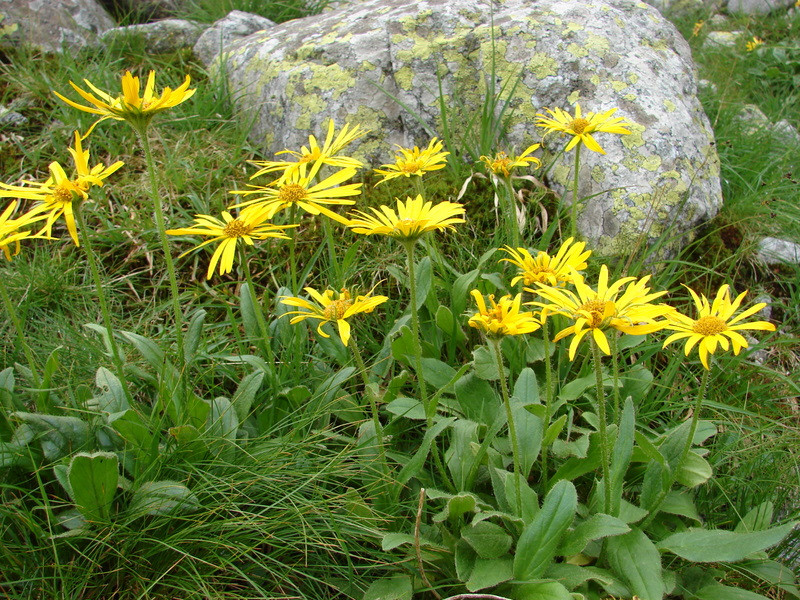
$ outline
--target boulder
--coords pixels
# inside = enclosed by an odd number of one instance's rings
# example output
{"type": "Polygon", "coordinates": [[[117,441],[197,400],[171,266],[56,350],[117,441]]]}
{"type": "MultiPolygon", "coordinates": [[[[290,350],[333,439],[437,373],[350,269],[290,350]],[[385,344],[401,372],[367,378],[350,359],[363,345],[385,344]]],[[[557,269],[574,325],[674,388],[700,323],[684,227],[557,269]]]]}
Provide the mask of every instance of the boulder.
{"type": "MultiPolygon", "coordinates": [[[[252,119],[250,138],[270,155],[285,148],[299,149],[312,133],[319,135],[328,119],[360,125],[371,130],[353,153],[373,166],[393,160],[393,144],[412,146],[442,135],[439,94],[454,130],[478,113],[486,100],[488,76],[493,72],[497,91],[505,84],[502,100],[514,109],[507,137],[498,149],[519,150],[542,140],[542,130],[534,125],[537,113],[556,106],[570,111],[577,101],[584,112],[602,112],[614,108],[633,125],[631,135],[596,134],[607,156],[583,150],[580,178],[580,196],[588,199],[579,218],[579,230],[600,254],[621,254],[666,234],[670,239],[664,251],[676,250],[682,238],[700,222],[715,215],[722,202],[718,162],[712,129],[696,96],[697,84],[690,48],[675,27],[646,3],[631,0],[508,0],[494,5],[494,15],[469,0],[367,0],[340,10],[279,25],[236,42],[217,62],[245,119],[252,119]]],[[[545,140],[546,151],[558,157],[547,182],[567,198],[574,153],[557,155],[567,140],[549,134],[545,140]]]]}
{"type": "Polygon", "coordinates": [[[13,33],[0,39],[0,44],[24,44],[49,53],[59,53],[65,48],[72,50],[96,44],[99,35],[115,26],[114,19],[94,0],[61,0],[54,2],[47,0],[0,0],[0,14],[4,17],[0,23],[4,28],[9,26],[14,29],[13,33]]]}
{"type": "Polygon", "coordinates": [[[138,38],[142,40],[148,53],[153,54],[166,54],[193,47],[207,26],[200,23],[178,19],[166,19],[147,23],[115,28],[103,33],[102,42],[106,44],[112,44],[132,38],[138,38]]]}
{"type": "Polygon", "coordinates": [[[795,4],[795,0],[728,0],[727,7],[728,12],[735,14],[766,14],[791,7],[795,4]]]}
{"type": "Polygon", "coordinates": [[[243,38],[258,31],[269,29],[275,25],[273,21],[261,16],[241,11],[233,10],[224,18],[217,21],[201,35],[194,46],[194,52],[197,57],[205,66],[209,66],[222,50],[229,47],[233,41],[243,38]]]}

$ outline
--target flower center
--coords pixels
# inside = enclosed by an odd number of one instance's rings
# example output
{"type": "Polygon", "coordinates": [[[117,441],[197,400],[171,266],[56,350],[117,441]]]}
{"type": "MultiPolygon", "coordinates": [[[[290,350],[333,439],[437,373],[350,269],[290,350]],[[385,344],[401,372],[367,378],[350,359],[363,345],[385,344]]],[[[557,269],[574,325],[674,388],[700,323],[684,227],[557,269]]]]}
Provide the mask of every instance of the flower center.
{"type": "Polygon", "coordinates": [[[238,219],[235,219],[226,224],[223,230],[223,235],[229,238],[238,238],[247,235],[252,231],[252,227],[238,219]]]}
{"type": "Polygon", "coordinates": [[[321,154],[320,149],[316,148],[309,152],[304,154],[300,157],[298,162],[303,163],[308,163],[316,160],[320,158],[321,154]]]}
{"type": "Polygon", "coordinates": [[[589,121],[581,117],[573,120],[568,127],[578,135],[585,133],[584,132],[589,125],[589,121]]]}
{"type": "Polygon", "coordinates": [[[697,320],[692,327],[693,332],[703,336],[712,336],[724,332],[727,328],[726,322],[717,317],[708,315],[697,320]]]}
{"type": "Polygon", "coordinates": [[[591,328],[599,328],[603,322],[605,314],[606,303],[598,299],[594,299],[583,304],[579,309],[579,311],[584,311],[590,315],[587,325],[591,328]]]}
{"type": "Polygon", "coordinates": [[[547,283],[552,281],[557,278],[557,274],[553,269],[536,265],[526,266],[523,276],[525,285],[530,285],[536,282],[547,283]]]}
{"type": "Polygon", "coordinates": [[[421,168],[421,164],[417,161],[409,161],[398,165],[401,172],[406,173],[412,174],[418,172],[421,168]]]}
{"type": "Polygon", "coordinates": [[[323,310],[323,316],[326,320],[335,321],[343,318],[347,310],[352,306],[353,302],[350,298],[341,298],[332,302],[323,310]]]}
{"type": "Polygon", "coordinates": [[[281,188],[278,194],[279,200],[285,203],[294,203],[304,199],[307,195],[307,190],[302,186],[298,184],[289,184],[282,187],[281,188]]]}
{"type": "Polygon", "coordinates": [[[73,193],[71,188],[67,185],[63,184],[59,184],[52,192],[53,200],[60,203],[67,203],[72,201],[73,197],[73,193]]]}

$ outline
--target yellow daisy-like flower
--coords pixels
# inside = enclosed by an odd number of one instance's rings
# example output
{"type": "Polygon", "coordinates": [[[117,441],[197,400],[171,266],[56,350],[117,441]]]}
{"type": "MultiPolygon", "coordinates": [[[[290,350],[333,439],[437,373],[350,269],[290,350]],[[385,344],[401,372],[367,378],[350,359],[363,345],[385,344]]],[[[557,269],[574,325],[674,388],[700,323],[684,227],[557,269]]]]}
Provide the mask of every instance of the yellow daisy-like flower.
{"type": "Polygon", "coordinates": [[[254,166],[263,167],[250,177],[252,179],[264,174],[272,172],[283,171],[282,179],[291,175],[295,170],[299,170],[302,177],[312,179],[323,165],[345,168],[363,168],[363,163],[357,159],[339,155],[342,150],[352,142],[368,132],[357,125],[351,129],[347,123],[334,139],[335,130],[334,121],[330,118],[326,138],[321,148],[315,136],[310,135],[308,147],[302,146],[300,151],[284,150],[276,154],[290,154],[297,160],[273,161],[250,161],[254,166]]]}
{"type": "Polygon", "coordinates": [[[664,347],[673,342],[682,339],[686,340],[684,351],[686,356],[697,346],[700,359],[704,367],[709,371],[708,354],[714,354],[718,346],[727,351],[731,347],[735,356],[743,349],[748,347],[748,341],[738,332],[742,330],[752,330],[775,331],[775,326],[767,321],[741,322],[766,307],[766,303],[758,303],[736,315],[747,292],[742,292],[732,302],[729,285],[722,285],[712,303],[703,295],[699,295],[688,287],[697,311],[698,319],[693,319],[676,311],[668,315],[666,329],[677,332],[669,336],[664,342],[664,347]]]}
{"type": "Polygon", "coordinates": [[[22,239],[40,237],[40,235],[32,235],[31,230],[22,230],[21,228],[39,220],[44,219],[45,215],[34,215],[29,212],[15,219],[10,218],[19,203],[15,200],[10,203],[0,215],[0,250],[7,260],[11,260],[12,256],[16,256],[20,251],[20,242],[22,239]]]}
{"type": "Polygon", "coordinates": [[[193,227],[168,230],[165,232],[170,235],[189,235],[212,236],[211,238],[182,254],[182,257],[206,245],[220,242],[212,255],[207,272],[207,279],[211,278],[215,269],[219,263],[219,274],[224,275],[232,271],[236,250],[240,241],[253,247],[255,240],[261,240],[269,238],[290,239],[283,230],[296,225],[278,226],[266,222],[268,218],[267,212],[259,206],[245,208],[235,219],[227,210],[222,212],[222,220],[209,215],[196,215],[193,227]]]}
{"type": "Polygon", "coordinates": [[[581,271],[587,267],[587,259],[591,254],[591,250],[584,250],[586,243],[582,242],[574,243],[574,238],[570,237],[561,246],[555,255],[551,256],[547,252],[539,251],[534,258],[526,248],[514,249],[508,246],[502,249],[509,254],[511,258],[503,258],[500,262],[508,262],[518,267],[521,273],[510,282],[512,286],[522,281],[527,290],[537,295],[540,291],[529,287],[539,283],[555,287],[561,287],[572,280],[573,272],[581,271]]]}
{"type": "Polygon", "coordinates": [[[384,205],[377,209],[370,207],[373,215],[358,211],[350,214],[356,216],[348,222],[348,226],[356,233],[367,235],[381,234],[403,241],[413,242],[427,232],[448,229],[453,229],[454,224],[463,223],[464,208],[461,204],[444,201],[434,206],[430,201],[425,202],[420,194],[413,199],[407,196],[406,203],[398,199],[396,211],[384,205]]]}
{"type": "Polygon", "coordinates": [[[150,70],[143,94],[140,97],[140,80],[127,70],[121,79],[122,94],[115,97],[99,89],[84,78],[84,82],[91,91],[86,91],[70,81],[72,87],[90,106],[77,103],[54,91],[55,95],[71,106],[85,112],[102,116],[93,126],[105,119],[125,120],[140,129],[146,126],[155,114],[179,104],[190,98],[197,90],[188,88],[190,84],[190,78],[187,74],[184,82],[176,89],[165,87],[158,97],[155,93],[155,72],[150,70]]]}
{"type": "Polygon", "coordinates": [[[694,24],[693,29],[692,35],[693,37],[697,37],[703,28],[705,24],[704,20],[699,20],[701,21],[698,21],[694,24]]]}
{"type": "Polygon", "coordinates": [[[334,173],[319,183],[313,184],[312,177],[303,174],[297,169],[267,186],[250,186],[251,190],[233,190],[229,193],[246,196],[258,194],[256,198],[234,205],[234,208],[251,205],[257,205],[265,209],[268,219],[278,212],[294,205],[313,215],[322,214],[342,224],[349,224],[348,219],[332,211],[324,205],[353,205],[356,201],[347,198],[361,194],[361,183],[339,185],[357,174],[354,168],[347,168],[334,173]]]}
{"type": "Polygon", "coordinates": [[[573,360],[581,340],[590,333],[600,349],[608,356],[611,352],[604,330],[611,329],[634,335],[654,332],[664,328],[666,322],[658,319],[671,313],[674,309],[666,305],[651,302],[664,295],[665,291],[651,293],[648,285],[649,275],[637,281],[634,277],[625,277],[609,285],[607,267],[602,265],[596,291],[584,283],[583,277],[575,273],[573,279],[576,292],[538,284],[538,294],[549,302],[532,302],[531,304],[542,307],[545,314],[561,314],[573,320],[573,324],[563,329],[555,335],[554,342],[574,333],[569,349],[569,359],[573,360]]]}
{"type": "Polygon", "coordinates": [[[605,155],[605,152],[592,136],[593,133],[602,132],[621,134],[630,134],[631,132],[624,128],[631,125],[621,117],[612,117],[617,109],[613,108],[603,113],[596,114],[591,112],[582,117],[580,105],[575,103],[575,117],[560,108],[551,109],[545,109],[550,117],[538,112],[536,125],[547,129],[545,135],[552,132],[558,132],[573,136],[565,148],[565,153],[581,142],[589,149],[605,155]]]}
{"type": "Polygon", "coordinates": [[[537,143],[530,146],[521,154],[515,157],[508,156],[505,152],[498,152],[494,157],[482,156],[479,158],[485,165],[488,170],[495,175],[505,177],[509,177],[512,169],[519,167],[527,167],[533,163],[537,168],[542,164],[539,159],[529,155],[539,148],[540,144],[537,143]]]}
{"type": "Polygon", "coordinates": [[[0,183],[0,197],[10,197],[40,201],[30,211],[31,215],[45,214],[47,219],[42,230],[50,238],[53,224],[63,215],[69,233],[76,246],[80,246],[74,214],[73,202],[87,200],[89,189],[93,186],[102,186],[105,179],[125,164],[120,160],[107,167],[101,163],[89,168],[89,150],[82,147],[82,137],[75,131],[75,148],[68,148],[75,165],[75,178],[69,178],[61,164],[55,161],[49,165],[50,177],[43,183],[32,182],[31,186],[13,186],[0,183]]]}
{"type": "Polygon", "coordinates": [[[753,51],[765,43],[764,40],[756,36],[754,36],[751,40],[746,42],[746,49],[749,53],[753,51]]]}
{"type": "Polygon", "coordinates": [[[370,313],[379,305],[387,301],[388,297],[380,295],[372,296],[372,291],[364,295],[359,295],[354,299],[346,288],[339,292],[328,290],[321,294],[316,290],[307,286],[304,291],[317,303],[314,304],[302,298],[296,297],[282,297],[281,302],[286,305],[296,307],[300,310],[286,312],[287,315],[296,315],[290,321],[291,325],[306,319],[315,319],[320,321],[316,331],[323,337],[331,337],[321,328],[328,322],[336,323],[341,342],[347,347],[351,336],[351,326],[347,320],[358,313],[370,313]]]}
{"type": "Polygon", "coordinates": [[[421,150],[416,146],[412,149],[403,148],[398,146],[398,152],[395,157],[395,163],[381,165],[386,169],[374,169],[375,173],[384,177],[376,186],[389,180],[399,177],[422,176],[427,172],[439,170],[446,166],[446,158],[450,153],[443,150],[443,142],[433,138],[426,149],[421,150]]]}
{"type": "Polygon", "coordinates": [[[483,295],[477,290],[472,290],[471,294],[475,300],[479,311],[471,317],[468,322],[469,326],[478,329],[490,337],[500,337],[510,335],[519,335],[533,332],[541,328],[541,321],[531,312],[520,312],[522,297],[521,293],[515,296],[507,295],[502,297],[499,301],[495,301],[494,295],[489,295],[490,307],[486,305],[483,295]]]}

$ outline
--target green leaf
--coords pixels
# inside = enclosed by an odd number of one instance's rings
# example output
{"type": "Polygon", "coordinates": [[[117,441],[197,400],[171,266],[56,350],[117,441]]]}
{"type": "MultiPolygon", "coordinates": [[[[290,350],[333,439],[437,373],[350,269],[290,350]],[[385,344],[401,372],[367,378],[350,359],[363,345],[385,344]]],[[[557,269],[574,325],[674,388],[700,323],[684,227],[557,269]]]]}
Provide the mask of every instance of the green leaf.
{"type": "Polygon", "coordinates": [[[772,522],[774,510],[774,504],[768,500],[751,509],[742,519],[740,523],[735,527],[735,532],[759,531],[767,529],[772,522]]]}
{"type": "Polygon", "coordinates": [[[481,521],[473,525],[465,526],[461,531],[461,536],[476,552],[479,557],[485,559],[494,559],[499,558],[506,554],[511,547],[512,543],[512,538],[502,527],[488,521],[481,521]]]}
{"type": "Polygon", "coordinates": [[[406,464],[397,475],[397,481],[399,485],[403,485],[420,473],[428,456],[432,444],[436,437],[456,420],[454,417],[438,420],[431,428],[426,431],[419,448],[412,458],[406,464]]]}
{"type": "Polygon", "coordinates": [[[396,575],[396,576],[379,579],[373,582],[364,594],[363,600],[412,600],[413,588],[411,577],[407,575],[396,575]]]}
{"type": "Polygon", "coordinates": [[[129,409],[130,407],[120,382],[116,375],[104,367],[99,367],[95,376],[95,384],[102,391],[90,399],[86,403],[87,409],[99,412],[113,413],[122,412],[129,409]]]}
{"type": "Polygon", "coordinates": [[[86,422],[76,417],[51,415],[23,412],[14,412],[11,416],[21,421],[30,427],[40,444],[45,458],[52,461],[57,460],[74,452],[86,446],[89,438],[89,427],[86,422]]]}
{"type": "Polygon", "coordinates": [[[667,513],[686,517],[695,521],[699,524],[701,522],[701,518],[694,503],[692,496],[688,493],[675,490],[669,490],[661,505],[660,510],[667,513]]]}
{"type": "Polygon", "coordinates": [[[510,399],[512,415],[516,428],[519,448],[520,472],[526,479],[538,457],[543,443],[543,420],[530,412],[526,408],[515,396],[510,399]]]}
{"type": "Polygon", "coordinates": [[[512,578],[512,560],[510,557],[506,558],[497,558],[487,559],[478,557],[476,560],[469,577],[465,584],[468,591],[473,592],[495,586],[512,578]]]}
{"type": "Polygon", "coordinates": [[[590,375],[582,378],[576,379],[568,383],[561,387],[559,395],[560,399],[567,402],[576,400],[581,397],[586,390],[592,388],[596,383],[596,379],[594,375],[590,375]]]}
{"type": "Polygon", "coordinates": [[[131,518],[139,518],[146,515],[168,515],[189,512],[200,508],[200,503],[194,494],[184,485],[174,481],[161,480],[145,482],[133,493],[127,512],[131,518]]]}
{"type": "Polygon", "coordinates": [[[206,312],[204,309],[198,309],[193,314],[190,321],[184,338],[185,358],[188,363],[192,362],[198,350],[199,344],[203,334],[204,323],[206,312]]]}
{"type": "Polygon", "coordinates": [[[513,594],[515,600],[574,600],[575,597],[560,583],[556,581],[541,581],[543,582],[527,583],[515,586],[513,594]]]}
{"type": "Polygon", "coordinates": [[[493,423],[501,409],[501,401],[494,389],[488,382],[478,377],[472,372],[457,381],[454,387],[457,401],[465,417],[470,420],[480,423],[487,424],[493,423]]]}
{"type": "Polygon", "coordinates": [[[264,372],[257,371],[247,375],[241,380],[231,401],[237,417],[240,423],[244,422],[250,413],[251,407],[256,395],[260,388],[265,375],[264,372]]]}
{"type": "Polygon", "coordinates": [[[610,480],[604,484],[611,486],[611,504],[610,511],[612,515],[618,515],[623,491],[624,477],[630,464],[633,451],[635,428],[635,412],[633,403],[630,397],[626,397],[620,421],[620,426],[613,450],[613,457],[609,474],[610,480]]]}
{"type": "Polygon", "coordinates": [[[457,490],[466,490],[469,476],[476,468],[477,450],[480,446],[478,435],[479,424],[465,419],[458,419],[453,423],[452,432],[450,436],[450,445],[445,454],[445,462],[451,474],[453,482],[457,490]]]}
{"type": "Polygon", "coordinates": [[[431,289],[433,280],[432,269],[432,262],[429,256],[425,256],[416,264],[417,304],[416,309],[420,310],[424,304],[431,289]]]}
{"type": "Polygon", "coordinates": [[[659,549],[669,551],[687,560],[694,562],[736,562],[745,559],[750,555],[776,545],[790,533],[797,522],[791,522],[780,526],[765,530],[745,533],[741,532],[692,528],[672,535],[661,541],[658,545],[659,549]]]}
{"type": "Polygon", "coordinates": [[[256,310],[258,309],[253,305],[248,283],[243,283],[240,287],[240,308],[243,326],[246,337],[252,340],[260,337],[256,310]]]}
{"type": "Polygon", "coordinates": [[[451,306],[453,315],[461,315],[466,309],[467,298],[469,298],[469,292],[480,273],[480,269],[475,269],[467,273],[456,278],[452,286],[451,296],[451,306]]]}
{"type": "Polygon", "coordinates": [[[555,484],[547,495],[539,512],[531,523],[525,527],[518,541],[513,570],[515,579],[526,580],[537,579],[543,574],[553,559],[565,533],[573,520],[577,506],[577,494],[574,486],[570,481],[562,480],[555,484]]]}
{"type": "Polygon", "coordinates": [[[392,414],[413,420],[426,420],[425,410],[423,404],[417,399],[405,397],[399,397],[386,405],[386,410],[392,414]]]}
{"type": "Polygon", "coordinates": [[[116,454],[107,452],[90,453],[77,453],[71,460],[66,473],[71,491],[71,497],[77,508],[86,521],[92,523],[109,523],[111,508],[119,480],[119,473],[118,460],[116,454]]]}
{"type": "Polygon", "coordinates": [[[468,513],[476,512],[478,504],[476,497],[472,494],[464,492],[459,494],[454,495],[448,498],[445,508],[440,512],[433,516],[432,520],[437,523],[442,522],[448,519],[456,519],[468,513]]]}
{"type": "Polygon", "coordinates": [[[662,574],[662,567],[658,550],[649,538],[638,528],[633,528],[629,533],[619,536],[610,537],[606,541],[606,555],[613,572],[623,579],[628,585],[632,593],[638,595],[641,600],[662,600],[666,590],[662,574]]]}
{"type": "Polygon", "coordinates": [[[800,590],[795,583],[795,575],[790,568],[776,561],[768,559],[758,559],[760,560],[747,561],[737,564],[737,568],[771,585],[779,588],[795,598],[800,598],[800,590]]]}
{"type": "Polygon", "coordinates": [[[557,439],[565,424],[568,416],[564,414],[554,422],[550,424],[544,437],[542,445],[549,446],[557,439]]]}
{"type": "Polygon", "coordinates": [[[422,358],[422,375],[426,382],[427,382],[436,389],[444,388],[452,379],[456,374],[456,370],[446,363],[434,358],[422,358]]]}
{"type": "MultiPolygon", "coordinates": [[[[499,370],[495,355],[487,346],[482,345],[475,348],[472,352],[475,374],[481,379],[489,381],[494,381],[499,379],[499,370]]],[[[504,365],[503,372],[507,377],[508,370],[504,365]]]]}
{"type": "Polygon", "coordinates": [[[540,400],[538,382],[534,371],[529,367],[525,367],[520,373],[515,383],[513,391],[513,396],[519,400],[523,405],[534,404],[539,404],[540,400]]]}
{"type": "Polygon", "coordinates": [[[391,349],[392,357],[397,361],[404,364],[412,364],[415,353],[415,344],[413,334],[409,327],[404,326],[399,329],[399,335],[391,340],[391,349]]]}
{"type": "Polygon", "coordinates": [[[697,600],[769,600],[769,598],[757,593],[716,583],[707,585],[695,593],[697,600]]]}
{"type": "Polygon", "coordinates": [[[713,471],[706,459],[700,456],[691,450],[686,457],[686,461],[677,475],[677,481],[683,485],[690,488],[698,486],[709,480],[713,476],[713,471]]]}
{"type": "Polygon", "coordinates": [[[569,556],[574,555],[583,551],[588,543],[595,540],[624,534],[630,531],[630,527],[620,519],[601,513],[597,513],[584,520],[565,536],[564,542],[559,551],[560,555],[569,556]]]}

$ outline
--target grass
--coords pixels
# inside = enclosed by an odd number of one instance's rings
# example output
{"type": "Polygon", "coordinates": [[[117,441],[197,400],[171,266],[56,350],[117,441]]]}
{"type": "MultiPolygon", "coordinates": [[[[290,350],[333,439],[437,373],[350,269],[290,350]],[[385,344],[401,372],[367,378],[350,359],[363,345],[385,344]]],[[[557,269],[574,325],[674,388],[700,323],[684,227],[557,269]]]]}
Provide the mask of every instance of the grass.
{"type": "MultiPolygon", "coordinates": [[[[366,387],[337,337],[326,339],[281,317],[290,254],[286,245],[266,244],[250,255],[249,269],[263,296],[275,362],[266,361],[254,311],[241,291],[241,272],[205,280],[208,253],[198,252],[177,260],[182,312],[204,324],[185,333],[193,343],[190,361],[176,369],[171,300],[150,206],[146,165],[132,130],[121,123],[101,123],[91,137],[92,163],[124,160],[127,164],[84,207],[94,237],[116,330],[144,336],[135,344],[121,338],[133,403],[95,380],[98,367],[114,368],[100,334],[84,325],[102,321],[83,253],[63,240],[26,245],[14,261],[0,263],[0,278],[13,299],[38,366],[49,364],[47,386],[36,387],[10,321],[0,322],[0,552],[1,592],[13,598],[358,598],[388,575],[422,588],[457,593],[463,564],[437,547],[452,543],[463,556],[463,515],[432,518],[442,506],[430,497],[417,517],[420,487],[447,489],[447,476],[415,465],[425,432],[424,419],[396,416],[415,399],[417,379],[408,340],[408,280],[402,248],[391,240],[343,235],[339,248],[347,285],[364,292],[374,287],[391,300],[354,329],[369,371],[366,387]],[[120,468],[110,521],[71,529],[62,524],[79,506],[58,474],[79,452],[115,452],[120,468]],[[51,455],[39,442],[23,445],[27,455],[10,458],[20,415],[43,412],[85,423],[86,435],[75,448],[51,455]],[[167,481],[191,490],[197,503],[178,502],[144,515],[132,511],[145,484],[167,481]],[[413,473],[391,494],[372,441],[375,434],[364,397],[377,398],[395,475],[413,473]],[[415,536],[416,518],[430,545],[419,549],[402,537],[391,551],[384,534],[415,536]],[[119,410],[95,411],[86,400],[93,398],[119,410]],[[423,562],[432,583],[422,581],[417,566],[423,562]],[[170,407],[185,402],[177,417],[170,407]]],[[[702,413],[719,431],[703,446],[715,476],[693,493],[697,510],[707,525],[733,529],[752,508],[773,501],[778,522],[797,518],[800,434],[797,332],[800,328],[800,271],[797,266],[765,267],[754,259],[757,238],[772,235],[800,242],[796,147],[765,127],[751,128],[737,117],[745,105],[755,104],[770,118],[800,126],[794,79],[800,63],[800,18],[774,17],[730,21],[727,27],[763,37],[768,43],[753,52],[708,48],[691,32],[698,13],[675,23],[691,43],[701,76],[714,83],[700,94],[717,139],[725,203],[718,217],[698,231],[693,243],[653,274],[653,288],[668,289],[681,309],[690,306],[681,282],[710,296],[723,282],[769,296],[780,331],[738,358],[721,354],[702,413]]],[[[0,140],[0,172],[5,183],[44,178],[49,161],[69,162],[66,143],[75,129],[86,131],[94,117],[69,108],[51,94],[85,78],[102,89],[117,89],[121,70],[157,70],[159,87],[192,74],[195,98],[162,115],[150,131],[169,228],[186,226],[195,214],[217,214],[232,202],[228,191],[246,186],[259,150],[250,146],[225,88],[214,81],[186,54],[155,58],[125,46],[55,59],[22,50],[0,63],[0,103],[20,106],[29,123],[0,140]]],[[[481,336],[464,323],[472,287],[505,294],[512,271],[493,250],[506,242],[489,180],[474,178],[464,199],[469,221],[448,234],[418,245],[417,258],[432,255],[430,277],[421,267],[419,308],[428,385],[441,390],[462,364],[497,370],[480,351],[481,336]]],[[[635,399],[640,432],[663,435],[687,420],[702,371],[687,365],[681,350],[647,338],[622,351],[623,389],[635,399]]],[[[589,384],[555,412],[569,418],[555,462],[567,463],[570,445],[591,429],[596,402],[590,354],[568,361],[565,346],[556,346],[551,359],[562,394],[588,377],[589,384]]],[[[496,501],[491,466],[501,465],[511,445],[504,437],[494,445],[483,441],[491,422],[434,441],[450,474],[483,444],[488,446],[486,462],[475,468],[474,494],[484,502],[496,501]]],[[[508,88],[488,89],[484,114],[449,114],[448,148],[473,162],[501,139],[502,120],[491,118],[508,88]]],[[[324,290],[331,272],[320,222],[306,218],[297,232],[297,263],[304,283],[324,290]]],[[[267,17],[280,22],[323,7],[193,0],[185,16],[211,23],[232,9],[270,8],[267,17]]],[[[541,386],[546,374],[542,344],[514,339],[503,343],[512,383],[530,369],[541,386]]],[[[473,388],[491,398],[496,379],[473,377],[441,395],[440,417],[463,420],[473,388]]],[[[541,218],[540,239],[561,239],[559,206],[547,191],[532,190],[530,219],[541,218]]],[[[426,179],[426,196],[435,201],[454,199],[471,165],[467,162],[426,179]]],[[[404,178],[373,188],[374,178],[364,175],[366,194],[358,207],[379,206],[411,192],[404,178]]],[[[644,275],[648,262],[636,255],[619,262],[617,274],[644,275]]],[[[633,467],[626,498],[638,497],[647,475],[633,467]]],[[[725,580],[762,593],[773,593],[731,570],[725,580]]],[[[580,494],[588,494],[594,480],[575,476],[580,494]]],[[[191,245],[177,237],[171,241],[175,257],[191,245]]],[[[37,440],[51,440],[49,430],[39,429],[37,440]]]]}

